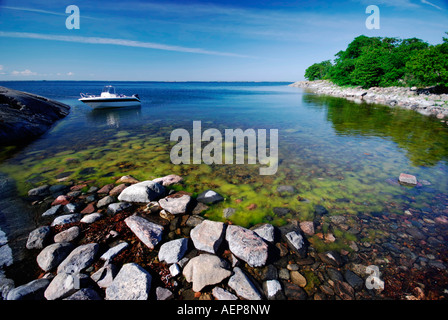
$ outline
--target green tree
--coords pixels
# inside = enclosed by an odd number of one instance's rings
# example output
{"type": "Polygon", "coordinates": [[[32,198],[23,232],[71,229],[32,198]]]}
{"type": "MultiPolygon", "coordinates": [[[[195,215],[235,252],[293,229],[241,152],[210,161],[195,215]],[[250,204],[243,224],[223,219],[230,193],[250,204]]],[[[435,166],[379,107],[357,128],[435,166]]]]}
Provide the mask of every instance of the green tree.
{"type": "Polygon", "coordinates": [[[367,88],[374,86],[378,86],[381,81],[381,77],[385,74],[383,69],[384,63],[383,61],[384,57],[384,48],[365,48],[361,56],[356,60],[355,64],[355,68],[351,75],[351,84],[358,85],[367,88]]]}
{"type": "Polygon", "coordinates": [[[320,80],[325,79],[328,77],[329,71],[332,66],[330,60],[326,60],[319,63],[316,63],[307,68],[305,72],[305,78],[311,81],[316,80],[320,80]]]}
{"type": "Polygon", "coordinates": [[[448,87],[448,52],[445,44],[446,43],[430,47],[425,50],[421,50],[412,55],[406,65],[406,68],[408,81],[411,85],[424,86],[430,86],[439,85],[448,87]]]}

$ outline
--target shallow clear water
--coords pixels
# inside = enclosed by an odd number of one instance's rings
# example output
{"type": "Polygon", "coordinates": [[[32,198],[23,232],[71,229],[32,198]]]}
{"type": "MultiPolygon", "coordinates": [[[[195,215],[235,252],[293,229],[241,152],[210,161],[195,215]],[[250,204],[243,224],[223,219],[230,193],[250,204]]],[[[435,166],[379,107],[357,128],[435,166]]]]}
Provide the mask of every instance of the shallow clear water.
{"type": "Polygon", "coordinates": [[[4,148],[0,154],[0,171],[16,179],[20,194],[25,194],[28,189],[45,183],[56,184],[58,178],[69,176],[69,181],[96,180],[92,184],[101,185],[114,181],[113,177],[130,174],[142,181],[173,173],[185,176],[185,190],[196,193],[212,188],[226,197],[226,201],[210,209],[205,215],[213,219],[222,219],[222,208],[235,207],[237,212],[229,219],[246,227],[266,220],[279,226],[288,218],[313,219],[315,205],[323,205],[331,214],[401,214],[409,208],[422,215],[430,213],[432,219],[446,212],[448,189],[448,130],[446,125],[435,119],[423,116],[411,111],[371,105],[359,105],[342,99],[317,96],[292,87],[287,87],[288,83],[186,83],[114,82],[117,91],[128,95],[138,93],[142,100],[142,107],[134,109],[94,111],[77,100],[80,92],[99,93],[105,83],[95,82],[0,82],[2,86],[38,94],[69,104],[72,108],[70,114],[39,139],[22,148],[4,148]],[[191,132],[195,120],[202,121],[202,129],[215,128],[224,133],[224,129],[279,129],[279,169],[273,176],[259,176],[259,165],[175,165],[170,162],[170,150],[175,143],[169,141],[171,131],[177,128],[184,128],[191,132]],[[425,183],[413,188],[401,186],[396,181],[401,172],[412,174],[425,183]],[[278,185],[292,185],[298,191],[294,194],[281,196],[276,192],[278,185]],[[274,207],[285,207],[292,210],[286,217],[278,217],[274,212],[274,207]]]}

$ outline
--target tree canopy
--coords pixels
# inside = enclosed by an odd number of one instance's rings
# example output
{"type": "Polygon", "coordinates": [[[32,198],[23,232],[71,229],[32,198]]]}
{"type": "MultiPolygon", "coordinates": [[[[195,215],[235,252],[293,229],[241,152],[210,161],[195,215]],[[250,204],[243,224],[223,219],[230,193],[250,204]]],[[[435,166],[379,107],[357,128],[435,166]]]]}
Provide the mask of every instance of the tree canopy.
{"type": "Polygon", "coordinates": [[[415,38],[404,39],[383,37],[369,37],[362,35],[353,40],[344,51],[340,51],[335,55],[334,64],[329,60],[313,64],[305,70],[305,78],[309,80],[318,80],[327,79],[338,85],[354,85],[366,88],[377,86],[383,87],[392,86],[417,86],[421,87],[438,85],[448,87],[448,38],[443,37],[443,43],[436,45],[430,45],[422,40],[415,38]]]}

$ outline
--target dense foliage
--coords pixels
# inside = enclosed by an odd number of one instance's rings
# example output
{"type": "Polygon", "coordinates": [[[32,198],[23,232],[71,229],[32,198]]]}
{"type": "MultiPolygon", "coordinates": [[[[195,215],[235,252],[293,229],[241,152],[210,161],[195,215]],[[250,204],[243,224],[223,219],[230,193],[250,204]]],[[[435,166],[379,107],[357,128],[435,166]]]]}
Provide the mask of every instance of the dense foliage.
{"type": "Polygon", "coordinates": [[[305,78],[309,80],[316,80],[327,79],[339,85],[354,85],[366,88],[377,86],[383,87],[392,86],[417,86],[421,87],[438,85],[448,87],[448,38],[443,37],[443,44],[430,45],[422,40],[415,38],[406,39],[373,37],[368,37],[363,35],[356,38],[350,43],[345,51],[338,52],[333,63],[329,60],[314,64],[306,69],[305,78]]]}

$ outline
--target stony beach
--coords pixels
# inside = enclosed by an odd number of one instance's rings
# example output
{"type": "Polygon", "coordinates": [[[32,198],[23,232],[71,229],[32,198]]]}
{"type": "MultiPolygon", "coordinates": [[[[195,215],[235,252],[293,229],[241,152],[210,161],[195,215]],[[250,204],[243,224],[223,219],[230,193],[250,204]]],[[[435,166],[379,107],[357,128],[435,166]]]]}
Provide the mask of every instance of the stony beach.
{"type": "MultiPolygon", "coordinates": [[[[153,180],[139,181],[131,176],[117,177],[115,184],[97,186],[94,181],[78,181],[55,185],[43,185],[29,190],[27,201],[40,212],[39,227],[29,233],[25,247],[33,258],[18,269],[12,260],[3,260],[0,280],[1,298],[7,300],[170,300],[286,300],[441,299],[447,284],[445,239],[437,233],[448,228],[447,212],[442,212],[435,218],[420,218],[410,210],[402,216],[372,215],[334,215],[322,205],[316,205],[313,221],[289,220],[278,228],[266,222],[246,229],[225,220],[233,213],[232,208],[223,209],[223,221],[210,221],[203,216],[207,209],[223,201],[238,202],[238,198],[230,199],[212,190],[204,190],[196,196],[182,190],[183,178],[172,174],[153,180]],[[326,244],[333,243],[341,230],[350,236],[349,249],[320,250],[307,240],[316,235],[326,244]],[[364,226],[368,224],[376,225],[380,236],[364,240],[369,236],[364,226]],[[372,276],[371,265],[378,266],[380,273],[376,280],[372,276]],[[367,282],[377,285],[368,289],[367,282]]],[[[431,182],[418,180],[414,176],[404,174],[389,183],[416,188],[427,186],[431,182]]],[[[297,194],[298,201],[303,201],[293,186],[284,185],[277,188],[278,197],[286,193],[297,194]]],[[[286,215],[287,208],[273,208],[277,215],[286,215]]],[[[2,248],[7,248],[7,237],[2,240],[2,248]]]]}
{"type": "Polygon", "coordinates": [[[327,95],[344,98],[359,103],[363,102],[387,105],[391,107],[399,107],[412,110],[428,116],[434,116],[441,120],[446,120],[448,117],[448,94],[436,94],[434,88],[420,89],[416,87],[409,88],[405,87],[374,87],[367,89],[360,87],[342,87],[334,84],[326,80],[318,80],[314,81],[298,81],[289,86],[302,88],[318,94],[327,95]]]}

